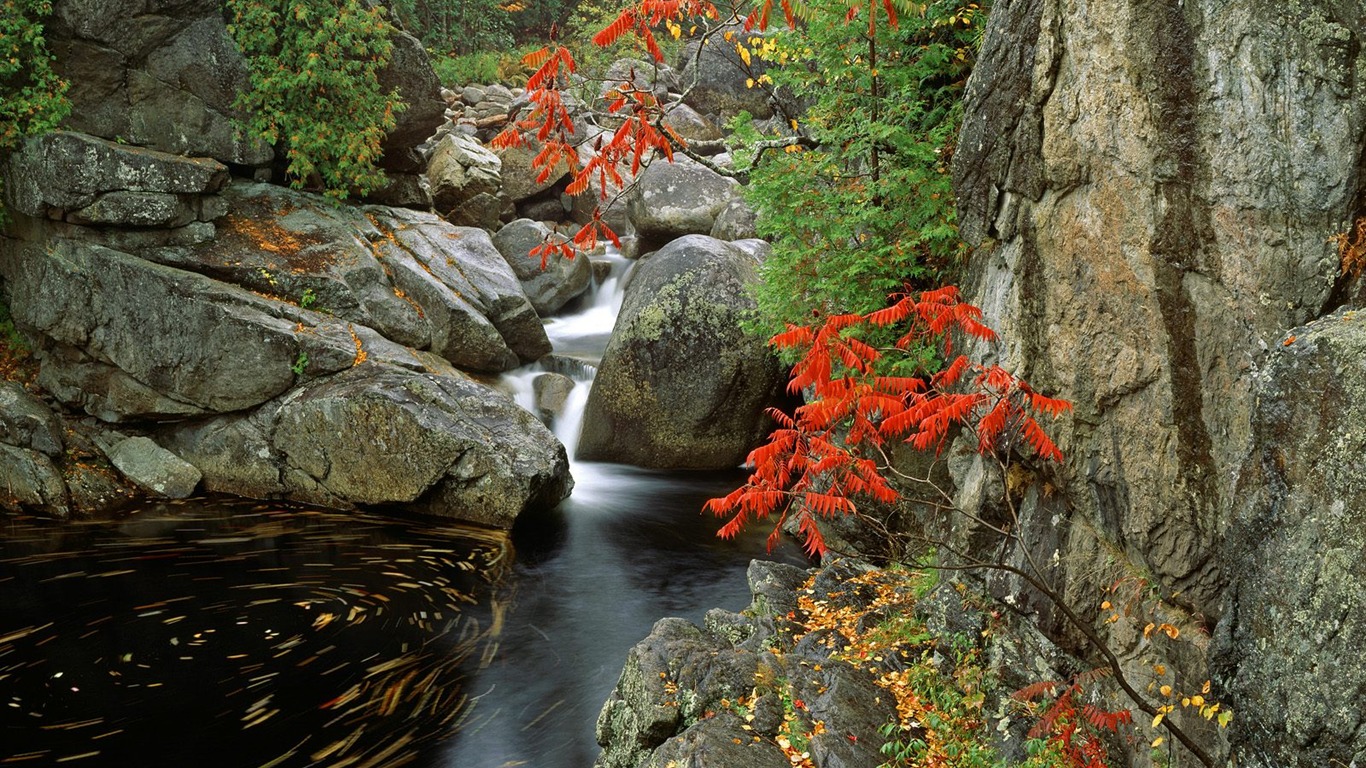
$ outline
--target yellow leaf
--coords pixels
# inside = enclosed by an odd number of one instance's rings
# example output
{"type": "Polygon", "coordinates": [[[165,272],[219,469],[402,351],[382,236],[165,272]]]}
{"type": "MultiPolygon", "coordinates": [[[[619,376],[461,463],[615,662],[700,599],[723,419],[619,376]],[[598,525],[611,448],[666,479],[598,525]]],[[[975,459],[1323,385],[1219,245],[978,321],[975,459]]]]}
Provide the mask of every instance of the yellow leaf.
{"type": "Polygon", "coordinates": [[[1201,690],[1201,694],[1208,694],[1211,689],[1211,681],[1207,680],[1203,683],[1201,690]]]}
{"type": "Polygon", "coordinates": [[[1160,664],[1156,664],[1158,665],[1154,665],[1154,672],[1159,675],[1165,674],[1165,666],[1160,664]]]}
{"type": "Polygon", "coordinates": [[[1154,718],[1152,722],[1151,727],[1156,728],[1161,723],[1165,716],[1165,712],[1159,712],[1154,718]]]}
{"type": "Polygon", "coordinates": [[[1144,638],[1149,638],[1153,629],[1154,629],[1156,625],[1150,622],[1146,626],[1143,631],[1144,638]]]}
{"type": "Polygon", "coordinates": [[[1160,736],[1151,742],[1151,747],[1156,748],[1160,746],[1164,741],[1165,737],[1160,736]]]}
{"type": "Polygon", "coordinates": [[[1163,684],[1160,688],[1160,693],[1164,696],[1170,696],[1172,692],[1172,686],[1163,684]]]}
{"type": "Polygon", "coordinates": [[[1190,698],[1191,705],[1196,707],[1200,707],[1204,705],[1205,700],[1202,695],[1197,695],[1190,698]]]}

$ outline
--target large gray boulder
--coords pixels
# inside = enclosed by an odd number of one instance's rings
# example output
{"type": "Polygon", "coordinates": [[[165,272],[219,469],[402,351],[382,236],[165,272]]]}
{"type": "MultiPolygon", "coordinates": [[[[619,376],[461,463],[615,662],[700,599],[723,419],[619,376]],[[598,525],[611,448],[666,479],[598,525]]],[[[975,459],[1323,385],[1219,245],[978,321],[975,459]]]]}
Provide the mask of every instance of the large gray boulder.
{"type": "Polygon", "coordinates": [[[507,529],[524,509],[557,504],[572,488],[565,450],[537,419],[488,386],[461,377],[434,375],[368,362],[308,383],[263,406],[249,416],[232,415],[165,428],[160,435],[162,442],[202,471],[206,490],[288,499],[339,508],[399,504],[414,511],[507,529]]]}
{"type": "Polygon", "coordinates": [[[614,61],[603,74],[599,90],[600,98],[614,92],[619,95],[629,95],[631,89],[652,94],[661,102],[665,100],[671,85],[676,85],[677,77],[672,68],[665,64],[656,64],[645,60],[633,58],[623,58],[614,61]]]}
{"type": "Polygon", "coordinates": [[[502,162],[496,154],[486,148],[475,138],[457,133],[450,133],[443,136],[432,151],[427,173],[435,210],[452,223],[463,226],[475,226],[491,230],[496,229],[503,209],[511,204],[502,191],[502,162]]]}
{"type": "Polygon", "coordinates": [[[5,281],[14,322],[41,340],[39,384],[68,405],[109,421],[174,417],[249,409],[283,393],[301,376],[323,375],[350,367],[361,353],[416,368],[423,367],[411,354],[369,330],[317,312],[306,311],[187,271],[153,263],[104,247],[58,240],[46,245],[9,242],[0,248],[0,275],[5,281]]]}
{"type": "Polygon", "coordinates": [[[56,59],[56,70],[72,85],[68,94],[73,108],[65,126],[111,140],[118,139],[170,153],[212,158],[248,167],[269,164],[274,152],[260,140],[243,137],[235,122],[245,116],[233,106],[238,94],[250,87],[246,62],[227,31],[221,2],[212,0],[149,4],[132,0],[93,3],[80,0],[56,0],[46,35],[56,59]]]}
{"type": "Polygon", "coordinates": [[[681,102],[669,108],[665,115],[664,121],[665,125],[681,138],[688,142],[707,142],[719,140],[723,137],[723,133],[717,125],[686,104],[681,102]]]}
{"type": "Polygon", "coordinates": [[[395,127],[387,133],[381,146],[384,154],[380,164],[393,170],[410,172],[421,169],[414,166],[410,151],[427,139],[445,122],[445,104],[440,95],[440,82],[433,69],[426,49],[417,38],[406,32],[398,31],[392,39],[392,53],[388,65],[378,73],[379,86],[386,91],[395,91],[406,106],[398,115],[395,127]]]}
{"type": "Polygon", "coordinates": [[[190,496],[196,489],[202,477],[199,470],[145,436],[125,438],[112,446],[107,452],[108,459],[126,478],[155,496],[180,499],[190,496]]]}
{"type": "Polygon", "coordinates": [[[627,196],[627,207],[631,223],[643,238],[660,243],[689,234],[711,234],[718,216],[739,194],[738,182],[720,175],[701,165],[680,159],[676,162],[655,161],[639,175],[627,196]]]}
{"type": "Polygon", "coordinates": [[[0,380],[0,443],[31,450],[53,457],[59,456],[63,449],[62,430],[60,422],[49,408],[18,383],[0,380]]]}
{"type": "Polygon", "coordinates": [[[722,468],[738,466],[769,427],[763,410],[774,403],[784,388],[785,372],[762,339],[746,335],[739,324],[754,305],[745,287],[756,278],[757,260],[738,248],[706,236],[695,235],[678,239],[639,262],[630,279],[620,314],[589,397],[577,456],[585,460],[606,460],[660,468],[722,468]]]}
{"type": "Polygon", "coordinates": [[[685,46],[680,56],[680,84],[687,95],[686,102],[702,114],[716,117],[718,123],[722,124],[742,111],[750,113],[755,119],[766,119],[774,114],[773,101],[768,90],[758,83],[760,76],[768,70],[766,63],[754,56],[748,64],[741,58],[736,48],[737,42],[752,46],[749,41],[763,39],[760,32],[745,33],[739,26],[732,28],[734,42],[719,36],[711,37],[704,46],[701,41],[692,41],[685,46]]]}
{"type": "MultiPolygon", "coordinates": [[[[408,285],[417,285],[413,278],[422,281],[422,276],[409,270],[404,281],[398,281],[399,265],[408,256],[441,287],[439,303],[463,311],[462,302],[491,325],[511,356],[497,365],[465,366],[453,355],[442,354],[459,367],[480,371],[503,371],[538,359],[551,351],[551,346],[540,318],[524,292],[517,277],[484,230],[468,227],[453,227],[429,214],[397,209],[377,211],[372,209],[367,214],[390,236],[378,243],[377,252],[385,263],[393,267],[396,281],[408,285]]],[[[439,351],[443,339],[447,350],[463,343],[462,329],[433,327],[434,351],[439,351]]],[[[413,288],[418,296],[432,284],[424,281],[422,289],[413,288]]],[[[419,302],[425,313],[429,303],[419,302]]]]}
{"type": "MultiPolygon", "coordinates": [[[[752,692],[761,659],[754,653],[735,653],[724,640],[706,633],[692,623],[678,618],[665,618],[656,623],[649,636],[630,650],[614,692],[604,705],[597,722],[597,739],[604,749],[594,768],[637,768],[669,739],[700,719],[708,709],[722,709],[722,699],[735,700],[752,692]]],[[[765,748],[741,750],[740,756],[756,759],[756,763],[739,763],[735,765],[763,764],[765,748]]],[[[682,744],[663,746],[664,754],[677,751],[682,744]]]]}
{"type": "MultiPolygon", "coordinates": [[[[493,238],[493,242],[521,282],[522,288],[539,315],[548,316],[585,291],[592,281],[592,267],[587,256],[579,255],[571,259],[557,252],[549,256],[543,269],[540,259],[529,256],[530,251],[552,237],[552,233],[544,224],[528,219],[518,219],[504,226],[493,238]]],[[[561,236],[553,235],[560,243],[566,239],[561,236]]]]}
{"type": "Polygon", "coordinates": [[[375,329],[390,340],[417,349],[428,349],[466,370],[498,372],[529,362],[549,351],[549,341],[513,273],[481,230],[451,226],[434,215],[398,209],[337,207],[314,196],[267,184],[236,183],[223,193],[229,213],[221,220],[215,241],[200,246],[142,250],[148,259],[202,274],[375,329]]]}
{"type": "Polygon", "coordinates": [[[67,517],[70,513],[66,486],[58,469],[50,457],[42,453],[0,442],[0,508],[13,511],[32,510],[58,517],[67,517]]]}
{"type": "Polygon", "coordinates": [[[1238,483],[1240,500],[1225,547],[1225,570],[1230,586],[1218,644],[1231,708],[1236,712],[1233,740],[1238,764],[1260,768],[1291,765],[1345,765],[1366,763],[1366,741],[1360,694],[1366,689],[1366,595],[1359,587],[1366,575],[1366,314],[1347,311],[1293,330],[1288,344],[1277,345],[1256,381],[1257,406],[1253,426],[1257,445],[1238,483]]]}
{"type": "Polygon", "coordinates": [[[57,131],[29,139],[0,169],[9,181],[5,186],[5,203],[14,210],[34,217],[65,220],[73,223],[144,227],[177,228],[195,221],[210,221],[222,215],[224,209],[215,194],[229,182],[228,168],[211,159],[186,157],[144,148],[127,146],[80,133],[57,131]]]}
{"type": "Polygon", "coordinates": [[[570,171],[568,156],[562,160],[541,179],[541,171],[533,168],[533,161],[544,145],[532,138],[525,144],[495,151],[501,163],[502,196],[516,203],[521,203],[555,187],[566,179],[570,171]]]}
{"type": "Polygon", "coordinates": [[[757,237],[757,212],[741,197],[736,196],[717,215],[710,236],[727,241],[749,240],[757,237]]]}

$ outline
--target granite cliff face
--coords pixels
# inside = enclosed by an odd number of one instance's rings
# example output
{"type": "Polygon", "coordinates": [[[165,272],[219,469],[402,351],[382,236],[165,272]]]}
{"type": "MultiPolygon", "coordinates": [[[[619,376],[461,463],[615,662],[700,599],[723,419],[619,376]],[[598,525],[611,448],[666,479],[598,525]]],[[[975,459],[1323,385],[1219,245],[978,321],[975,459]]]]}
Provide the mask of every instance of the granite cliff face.
{"type": "MultiPolygon", "coordinates": [[[[1342,275],[1333,237],[1366,212],[1366,58],[1361,52],[1366,6],[1360,2],[1164,2],[1012,0],[995,4],[978,67],[968,88],[965,123],[954,163],[962,232],[976,250],[971,294],[1006,342],[991,353],[1034,384],[1074,402],[1075,412],[1057,430],[1069,461],[1055,482],[1063,491],[1056,503],[1025,505],[1025,525],[1043,529],[1056,514],[1071,522],[1063,539],[1063,579],[1076,599],[1092,596],[1100,542],[1199,616],[1230,622],[1236,650],[1258,669],[1272,652],[1255,641],[1270,625],[1249,626],[1252,594],[1267,600],[1296,568],[1316,571],[1315,553],[1305,547],[1265,550],[1291,521],[1248,478],[1258,473],[1291,477],[1309,470],[1265,462],[1275,443],[1298,444],[1314,425],[1258,417],[1293,398],[1317,396],[1273,386],[1260,376],[1292,328],[1363,299],[1361,280],[1342,275]],[[1232,580],[1259,584],[1254,592],[1230,590],[1232,580]],[[1256,537],[1234,529],[1261,520],[1256,537]]],[[[1230,703],[1249,724],[1234,733],[1233,751],[1249,761],[1277,741],[1319,744],[1322,756],[1347,763],[1364,758],[1359,738],[1325,712],[1298,711],[1285,726],[1281,711],[1243,686],[1230,703]]],[[[1366,469],[1357,461],[1314,500],[1300,493],[1301,515],[1340,510],[1366,523],[1352,493],[1366,469]]],[[[1300,690],[1325,690],[1337,685],[1324,670],[1296,662],[1288,665],[1300,690]]],[[[1341,409],[1364,407],[1359,388],[1331,401],[1341,409]]],[[[1333,426],[1312,441],[1340,440],[1346,433],[1333,426]]],[[[1366,645],[1360,634],[1347,642],[1358,659],[1366,645]]],[[[1334,578],[1363,576],[1356,560],[1334,578]]],[[[1347,545],[1341,535],[1326,534],[1325,545],[1347,545]]],[[[1311,642],[1297,653],[1319,653],[1311,642]]]]}

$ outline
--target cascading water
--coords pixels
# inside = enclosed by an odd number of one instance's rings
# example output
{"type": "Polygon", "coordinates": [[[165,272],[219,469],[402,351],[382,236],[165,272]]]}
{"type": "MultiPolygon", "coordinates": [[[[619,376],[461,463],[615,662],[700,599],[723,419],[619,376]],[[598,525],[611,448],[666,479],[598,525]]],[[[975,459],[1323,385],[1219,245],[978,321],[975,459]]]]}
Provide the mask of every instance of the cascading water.
{"type": "Polygon", "coordinates": [[[526,408],[537,414],[535,380],[548,373],[564,374],[576,382],[550,423],[569,453],[576,486],[571,497],[547,515],[521,518],[513,535],[518,557],[510,579],[511,608],[502,616],[497,649],[469,676],[467,690],[476,704],[439,763],[452,768],[501,768],[520,764],[537,768],[588,768],[599,754],[593,735],[596,717],[617,679],[629,648],[644,638],[658,619],[676,615],[700,624],[704,613],[714,606],[738,611],[750,602],[744,572],[753,557],[807,563],[795,545],[766,553],[763,531],[757,529],[727,542],[715,537],[716,520],[700,513],[704,500],[730,491],[743,480],[738,472],[660,473],[619,465],[574,461],[574,454],[590,389],[619,312],[630,261],[609,253],[611,269],[595,291],[570,312],[546,323],[555,352],[542,362],[504,376],[504,384],[526,408]]]}
{"type": "Polygon", "coordinates": [[[573,463],[586,403],[598,365],[604,353],[623,300],[626,277],[632,263],[610,248],[600,259],[607,264],[606,275],[568,314],[547,320],[546,331],[554,351],[550,357],[504,375],[502,384],[512,391],[517,403],[532,413],[540,415],[535,390],[535,379],[547,373],[557,373],[568,377],[575,383],[551,421],[552,431],[565,446],[573,463]]]}

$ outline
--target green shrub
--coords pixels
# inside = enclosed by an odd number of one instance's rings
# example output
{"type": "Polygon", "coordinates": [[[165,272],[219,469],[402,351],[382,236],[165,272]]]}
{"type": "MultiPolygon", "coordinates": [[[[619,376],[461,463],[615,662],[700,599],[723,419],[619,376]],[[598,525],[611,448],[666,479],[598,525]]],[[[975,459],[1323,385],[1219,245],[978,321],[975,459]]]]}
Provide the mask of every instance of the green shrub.
{"type": "Polygon", "coordinates": [[[385,183],[377,164],[384,135],[397,124],[397,114],[405,108],[396,91],[384,91],[377,78],[391,58],[393,29],[382,7],[369,7],[361,0],[228,0],[231,33],[248,60],[252,89],[240,95],[236,105],[249,113],[247,132],[283,149],[291,182],[295,187],[320,189],[334,199],[367,192],[385,183]]]}
{"type": "Polygon", "coordinates": [[[432,65],[442,85],[458,87],[471,84],[488,84],[497,82],[499,67],[499,54],[492,52],[483,52],[463,55],[432,54],[432,65]]]}
{"type": "Polygon", "coordinates": [[[532,46],[524,46],[504,52],[482,52],[462,55],[432,54],[433,67],[442,85],[458,87],[471,84],[487,84],[498,83],[517,86],[524,85],[531,71],[522,61],[525,55],[541,46],[532,46]]]}
{"type": "MultiPolygon", "coordinates": [[[[70,106],[65,95],[69,85],[57,75],[52,67],[53,57],[47,48],[41,20],[51,13],[51,3],[47,0],[0,0],[0,160],[11,152],[27,137],[54,129],[69,112],[70,106]]],[[[3,198],[0,197],[0,225],[4,220],[3,198]]],[[[4,189],[0,179],[0,196],[4,189]]]]}
{"type": "MultiPolygon", "coordinates": [[[[848,5],[838,0],[811,2],[808,23],[761,40],[737,40],[773,66],[762,79],[810,101],[801,128],[817,147],[800,151],[768,152],[752,173],[746,196],[759,212],[759,232],[775,245],[762,270],[763,282],[757,292],[765,336],[782,330],[785,323],[808,324],[833,313],[865,313],[885,306],[890,292],[936,285],[961,252],[949,164],[961,117],[961,91],[973,60],[984,14],[969,0],[941,0],[901,14],[899,26],[882,23],[871,41],[867,36],[868,22],[842,23],[848,5]]],[[[741,124],[741,134],[756,138],[754,131],[741,124]]]]}

